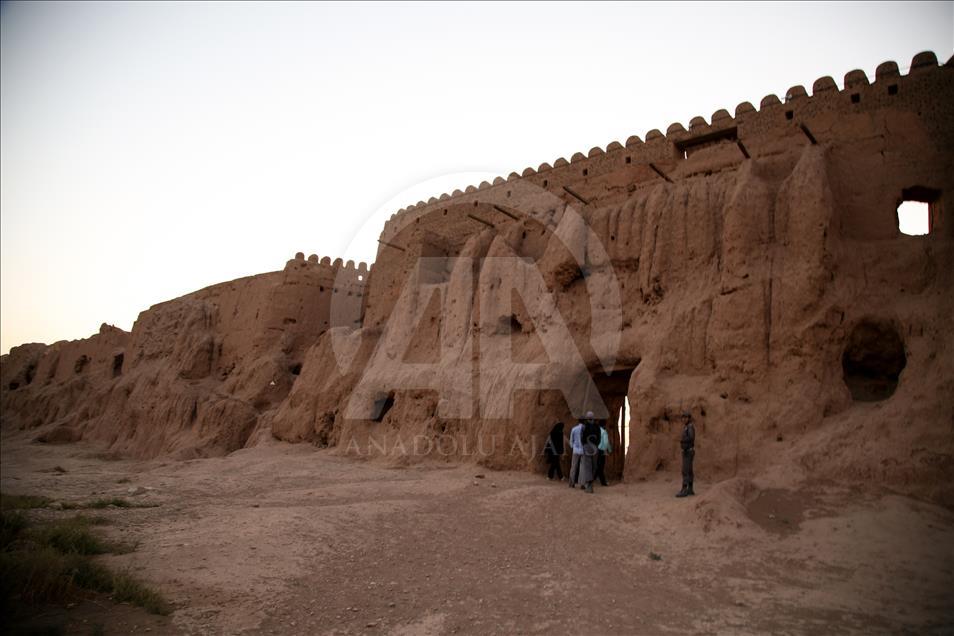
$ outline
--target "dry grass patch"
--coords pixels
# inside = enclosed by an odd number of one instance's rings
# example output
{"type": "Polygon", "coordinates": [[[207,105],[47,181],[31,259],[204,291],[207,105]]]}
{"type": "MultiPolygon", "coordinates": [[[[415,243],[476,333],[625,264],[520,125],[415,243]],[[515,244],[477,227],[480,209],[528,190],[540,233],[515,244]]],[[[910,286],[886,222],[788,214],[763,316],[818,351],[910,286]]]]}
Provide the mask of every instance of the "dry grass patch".
{"type": "MultiPolygon", "coordinates": [[[[24,510],[47,507],[51,501],[44,497],[2,495],[3,509],[0,513],[0,590],[3,613],[7,616],[41,604],[63,602],[81,595],[83,590],[107,593],[117,602],[126,602],[140,606],[152,613],[164,615],[172,612],[168,602],[157,592],[138,581],[129,572],[114,572],[96,561],[94,556],[107,553],[120,554],[134,550],[133,546],[111,542],[98,535],[92,528],[109,522],[105,518],[77,515],[67,518],[41,521],[30,518],[24,510]]],[[[111,501],[104,505],[88,507],[105,507],[116,504],[111,501]]]]}

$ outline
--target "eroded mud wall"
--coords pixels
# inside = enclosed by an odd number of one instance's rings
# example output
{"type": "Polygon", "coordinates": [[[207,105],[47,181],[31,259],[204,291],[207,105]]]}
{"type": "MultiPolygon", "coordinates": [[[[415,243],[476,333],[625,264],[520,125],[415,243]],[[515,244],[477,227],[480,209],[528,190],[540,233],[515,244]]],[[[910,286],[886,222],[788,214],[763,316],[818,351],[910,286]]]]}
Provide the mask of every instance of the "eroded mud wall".
{"type": "Polygon", "coordinates": [[[869,481],[951,504],[954,457],[951,333],[954,143],[954,68],[928,53],[915,57],[906,76],[891,62],[880,65],[873,82],[858,70],[845,75],[842,91],[830,77],[776,96],[704,117],[631,139],[428,200],[396,213],[384,227],[374,269],[297,257],[283,271],[225,283],[149,309],[128,334],[108,329],[86,341],[17,347],[3,362],[3,424],[39,428],[51,439],[96,438],[134,454],[227,452],[244,444],[253,430],[267,430],[280,439],[337,447],[342,453],[403,463],[424,458],[475,461],[495,467],[540,469],[542,441],[555,419],[569,423],[583,411],[628,399],[632,414],[623,473],[627,480],[678,468],[678,414],[691,410],[698,429],[697,472],[712,480],[785,466],[815,477],[869,481]],[[896,207],[907,198],[928,203],[932,231],[924,237],[900,234],[896,207]],[[626,387],[601,396],[601,378],[623,373],[626,387]]]}
{"type": "MultiPolygon", "coordinates": [[[[296,439],[306,439],[309,420],[352,454],[388,454],[400,461],[424,447],[432,457],[471,457],[493,466],[540,468],[539,447],[553,420],[570,421],[589,400],[566,351],[576,351],[589,373],[634,368],[627,394],[633,412],[625,474],[630,479],[678,467],[678,413],[692,411],[700,434],[699,472],[712,480],[761,469],[785,459],[809,473],[905,484],[931,497],[950,498],[952,387],[947,322],[950,310],[952,224],[943,203],[952,186],[952,69],[923,54],[906,77],[886,62],[873,83],[859,71],[847,74],[843,91],[828,77],[816,81],[810,97],[802,86],[762,100],[758,111],[748,103],[689,123],[611,146],[422,203],[394,215],[383,231],[362,334],[344,349],[360,351],[329,392],[312,382],[296,384],[291,396],[296,407],[278,409],[272,426],[280,438],[293,426],[296,439]],[[891,396],[872,402],[854,399],[846,381],[845,354],[852,331],[874,322],[902,341],[906,359],[891,396]],[[905,236],[898,231],[897,206],[912,191],[931,191],[932,232],[926,236],[905,236]],[[387,399],[390,409],[378,419],[374,407],[387,399]],[[353,417],[346,417],[342,395],[348,395],[353,417]],[[507,417],[487,416],[507,403],[507,417]],[[541,281],[551,299],[541,302],[541,281]]],[[[338,359],[331,341],[311,354],[324,361],[338,359]]]]}
{"type": "Polygon", "coordinates": [[[219,284],[142,311],[130,334],[104,325],[99,334],[85,340],[16,347],[3,359],[3,426],[40,429],[39,440],[52,442],[91,439],[102,441],[118,452],[145,457],[168,454],[187,457],[221,454],[243,447],[263,414],[282,402],[300,373],[306,352],[331,325],[360,325],[368,267],[297,255],[280,271],[219,284]]]}

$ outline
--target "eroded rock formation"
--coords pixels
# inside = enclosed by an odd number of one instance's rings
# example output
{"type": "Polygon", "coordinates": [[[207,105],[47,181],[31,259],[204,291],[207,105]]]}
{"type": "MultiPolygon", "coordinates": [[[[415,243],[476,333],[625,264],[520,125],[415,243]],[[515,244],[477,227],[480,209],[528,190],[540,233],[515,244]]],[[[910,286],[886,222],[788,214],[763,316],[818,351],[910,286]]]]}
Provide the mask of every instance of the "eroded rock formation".
{"type": "Polygon", "coordinates": [[[44,441],[100,439],[119,451],[143,456],[220,454],[242,447],[257,429],[284,440],[336,447],[343,453],[406,462],[428,458],[477,461],[492,467],[540,469],[542,441],[554,420],[570,421],[589,408],[615,423],[627,397],[632,416],[628,436],[615,425],[613,434],[629,451],[612,457],[610,472],[632,479],[677,467],[677,414],[690,409],[698,430],[697,472],[713,480],[781,467],[820,478],[865,480],[954,506],[954,361],[951,330],[954,222],[944,204],[954,186],[954,63],[919,54],[905,77],[891,61],[880,66],[872,84],[861,70],[848,73],[841,91],[830,77],[775,97],[689,122],[588,152],[398,211],[384,227],[374,270],[298,256],[281,271],[232,281],[151,308],[141,314],[130,334],[108,327],[86,341],[17,347],[2,359],[3,425],[35,429],[44,441]],[[905,199],[929,204],[930,234],[912,237],[899,233],[897,207],[905,199]]]}

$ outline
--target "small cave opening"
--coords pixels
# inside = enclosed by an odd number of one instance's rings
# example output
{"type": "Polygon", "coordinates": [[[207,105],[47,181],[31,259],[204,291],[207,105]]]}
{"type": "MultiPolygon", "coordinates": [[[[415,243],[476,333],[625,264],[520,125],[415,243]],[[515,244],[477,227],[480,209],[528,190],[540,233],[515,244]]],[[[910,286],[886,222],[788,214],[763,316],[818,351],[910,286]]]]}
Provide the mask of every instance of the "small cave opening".
{"type": "Polygon", "coordinates": [[[290,373],[296,376],[300,375],[302,367],[302,363],[296,363],[289,367],[289,369],[290,373]]]}
{"type": "Polygon", "coordinates": [[[113,377],[117,377],[121,375],[124,361],[124,353],[121,353],[114,356],[112,369],[113,377]]]}
{"type": "Polygon", "coordinates": [[[35,377],[36,369],[36,364],[31,363],[26,367],[24,379],[26,385],[30,385],[35,377]]]}
{"type": "Polygon", "coordinates": [[[886,321],[863,320],[854,327],[848,338],[842,357],[843,379],[855,401],[868,402],[885,400],[892,396],[897,388],[899,377],[906,364],[906,355],[903,341],[894,325],[886,321]]]}
{"type": "Polygon", "coordinates": [[[574,266],[564,267],[559,269],[555,272],[557,282],[561,285],[564,290],[569,288],[578,281],[584,280],[588,275],[587,271],[583,268],[573,265],[574,266]]]}
{"type": "Polygon", "coordinates": [[[74,364],[74,372],[77,374],[81,374],[87,367],[90,360],[88,356],[84,354],[79,357],[74,364]]]}
{"type": "Polygon", "coordinates": [[[15,381],[13,381],[9,383],[8,387],[11,391],[15,390],[19,388],[19,383],[15,381]]]}
{"type": "Polygon", "coordinates": [[[517,318],[516,314],[499,316],[498,320],[496,332],[499,335],[510,335],[523,333],[524,328],[523,323],[517,318]]]}
{"type": "Polygon", "coordinates": [[[372,415],[371,420],[375,422],[382,422],[385,416],[394,404],[394,392],[392,391],[386,395],[375,399],[372,409],[372,415]]]}

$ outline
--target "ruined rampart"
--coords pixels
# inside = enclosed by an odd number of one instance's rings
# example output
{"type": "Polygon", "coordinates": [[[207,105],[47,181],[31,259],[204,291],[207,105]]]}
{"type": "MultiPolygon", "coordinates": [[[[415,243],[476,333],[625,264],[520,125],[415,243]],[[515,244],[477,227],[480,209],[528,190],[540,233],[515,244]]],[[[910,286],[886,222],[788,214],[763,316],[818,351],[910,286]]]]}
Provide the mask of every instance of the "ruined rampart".
{"type": "Polygon", "coordinates": [[[954,229],[947,201],[954,186],[954,65],[922,52],[903,76],[892,61],[879,66],[873,82],[860,71],[848,73],[840,90],[832,77],[761,99],[758,110],[749,103],[650,133],[474,186],[400,210],[384,225],[374,269],[298,254],[282,271],[226,283],[154,307],[142,314],[122,348],[125,362],[118,377],[106,370],[119,345],[92,356],[104,371],[88,390],[64,381],[26,383],[25,360],[48,354],[34,344],[15,350],[3,362],[4,424],[37,427],[52,438],[90,437],[137,454],[229,451],[264,430],[281,439],[336,447],[343,453],[400,463],[425,460],[474,461],[493,467],[539,469],[541,444],[551,424],[594,408],[611,421],[613,439],[627,451],[611,457],[610,475],[633,480],[678,467],[678,414],[690,410],[698,425],[698,473],[712,479],[777,470],[881,484],[950,504],[954,453],[950,415],[954,394],[951,316],[954,229]],[[903,199],[928,203],[931,230],[925,237],[900,234],[896,209],[903,199]],[[70,405],[53,413],[39,407],[40,400],[70,405]],[[628,402],[630,428],[618,428],[619,414],[628,402]]]}
{"type": "Polygon", "coordinates": [[[6,427],[43,428],[39,440],[71,441],[83,438],[105,441],[117,451],[143,456],[172,453],[182,456],[217,454],[241,448],[258,425],[260,415],[284,399],[301,370],[303,356],[330,327],[354,328],[361,324],[368,265],[298,254],[282,270],[217,284],[176,299],[155,305],[141,313],[130,333],[104,325],[99,334],[85,340],[16,347],[3,359],[3,420],[6,427]]]}

